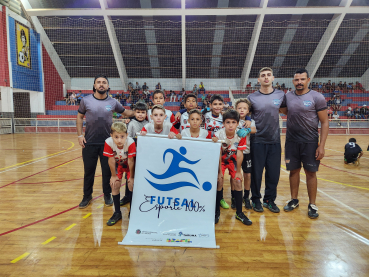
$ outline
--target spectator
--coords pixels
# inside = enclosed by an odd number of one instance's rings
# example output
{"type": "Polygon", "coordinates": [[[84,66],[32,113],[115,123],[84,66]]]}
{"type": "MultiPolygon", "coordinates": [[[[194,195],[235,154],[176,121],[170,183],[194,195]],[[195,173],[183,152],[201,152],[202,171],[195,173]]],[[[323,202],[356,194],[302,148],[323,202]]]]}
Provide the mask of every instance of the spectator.
{"type": "Polygon", "coordinates": [[[330,94],[332,86],[331,81],[332,80],[328,80],[328,84],[327,82],[325,85],[326,92],[329,92],[330,94]]]}
{"type": "Polygon", "coordinates": [[[125,95],[123,93],[120,101],[120,102],[122,106],[126,106],[127,99],[125,95]]]}
{"type": "Polygon", "coordinates": [[[331,119],[332,119],[333,111],[333,107],[331,106],[329,106],[327,111],[328,115],[328,118],[331,119]]]}
{"type": "Polygon", "coordinates": [[[275,86],[273,87],[276,89],[280,90],[280,86],[278,82],[277,82],[275,86]]]}
{"type": "Polygon", "coordinates": [[[352,93],[353,85],[353,83],[349,83],[347,86],[347,92],[348,90],[351,94],[352,93]]]}
{"type": "Polygon", "coordinates": [[[140,87],[138,82],[136,82],[135,89],[138,91],[142,90],[141,89],[141,87],[140,87]]]}
{"type": "Polygon", "coordinates": [[[71,106],[73,104],[74,106],[77,100],[77,97],[74,91],[73,90],[71,97],[70,95],[70,100],[71,106]]]}
{"type": "Polygon", "coordinates": [[[367,117],[368,119],[369,111],[367,107],[367,105],[363,105],[361,109],[360,110],[360,111],[362,118],[366,119],[367,117]]]}
{"type": "Polygon", "coordinates": [[[322,92],[323,90],[323,86],[321,81],[318,86],[318,92],[322,92]]]}
{"type": "Polygon", "coordinates": [[[343,93],[346,93],[347,91],[347,85],[345,81],[343,85],[342,83],[342,89],[343,93]]]}
{"type": "Polygon", "coordinates": [[[340,81],[337,86],[340,91],[343,91],[343,85],[342,81],[340,81]]]}
{"type": "Polygon", "coordinates": [[[149,109],[152,109],[153,105],[153,102],[151,100],[149,103],[149,109]]]}
{"type": "Polygon", "coordinates": [[[176,95],[175,91],[170,90],[170,102],[176,102],[177,95],[176,95]]]}
{"type": "Polygon", "coordinates": [[[205,99],[202,104],[202,108],[201,106],[202,109],[207,109],[209,107],[209,103],[207,99],[205,99]]]}
{"type": "Polygon", "coordinates": [[[158,84],[156,86],[156,90],[161,90],[162,88],[160,82],[158,82],[158,84]]]}
{"type": "Polygon", "coordinates": [[[352,109],[349,105],[348,108],[345,112],[348,119],[355,117],[354,116],[352,110],[352,109]]]}
{"type": "Polygon", "coordinates": [[[145,81],[143,87],[142,85],[142,90],[145,91],[149,89],[149,88],[146,84],[146,83],[145,81]]]}
{"type": "Polygon", "coordinates": [[[72,95],[67,93],[65,97],[64,98],[66,105],[70,104],[70,95],[72,95]]]}
{"type": "Polygon", "coordinates": [[[358,107],[354,109],[353,113],[356,119],[362,119],[361,112],[360,114],[360,110],[358,107]]]}
{"type": "Polygon", "coordinates": [[[182,90],[178,95],[178,101],[182,101],[182,100],[184,97],[186,93],[185,89],[183,87],[182,90]]]}
{"type": "Polygon", "coordinates": [[[334,121],[335,121],[340,127],[341,123],[339,120],[339,116],[337,112],[336,110],[333,116],[334,121]]]}
{"type": "MultiPolygon", "coordinates": [[[[146,88],[144,88],[143,87],[143,92],[146,96],[150,96],[151,95],[150,90],[149,92],[147,85],[146,88]]],[[[145,87],[144,86],[146,85],[142,86],[145,87]]]]}
{"type": "Polygon", "coordinates": [[[335,111],[339,111],[341,108],[341,100],[340,95],[336,95],[335,100],[335,111]]]}
{"type": "Polygon", "coordinates": [[[356,84],[356,90],[360,90],[360,91],[364,92],[364,91],[363,87],[361,83],[357,81],[356,84]]]}
{"type": "Polygon", "coordinates": [[[83,96],[82,91],[80,91],[76,94],[77,100],[76,99],[77,105],[79,105],[81,100],[82,100],[83,96]]]}
{"type": "Polygon", "coordinates": [[[247,92],[248,91],[251,91],[252,90],[251,83],[252,82],[249,82],[246,87],[247,92]]]}
{"type": "Polygon", "coordinates": [[[196,96],[198,92],[198,89],[196,83],[193,88],[192,94],[193,92],[196,96]]]}
{"type": "Polygon", "coordinates": [[[258,81],[255,85],[255,90],[259,90],[261,86],[259,82],[258,81]]]}
{"type": "Polygon", "coordinates": [[[281,88],[281,90],[285,90],[285,88],[286,88],[284,83],[282,83],[281,88]]]}
{"type": "Polygon", "coordinates": [[[288,88],[287,92],[285,93],[288,93],[292,91],[291,88],[288,88]]]}
{"type": "Polygon", "coordinates": [[[183,100],[180,105],[180,110],[185,109],[183,100]]]}

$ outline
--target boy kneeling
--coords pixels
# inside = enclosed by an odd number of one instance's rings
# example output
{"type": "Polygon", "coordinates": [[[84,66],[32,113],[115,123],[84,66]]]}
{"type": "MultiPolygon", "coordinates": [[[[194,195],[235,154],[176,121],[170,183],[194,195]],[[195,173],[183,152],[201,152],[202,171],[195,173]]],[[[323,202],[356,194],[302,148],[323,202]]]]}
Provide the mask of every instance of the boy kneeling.
{"type": "Polygon", "coordinates": [[[128,189],[132,194],[133,188],[136,150],[136,146],[132,138],[128,137],[126,124],[120,122],[112,123],[111,130],[111,137],[107,139],[106,138],[103,155],[109,157],[108,161],[111,172],[110,187],[111,185],[114,206],[115,210],[113,216],[107,221],[107,225],[111,226],[117,223],[122,217],[120,209],[120,190],[123,172],[126,172],[128,183],[128,189]],[[118,164],[117,173],[116,172],[116,163],[118,164]]]}
{"type": "Polygon", "coordinates": [[[227,168],[231,176],[234,187],[234,195],[236,207],[236,218],[246,225],[251,225],[252,223],[242,211],[242,170],[243,152],[246,148],[246,137],[242,138],[237,135],[237,127],[239,123],[240,117],[239,113],[234,110],[228,110],[223,115],[223,125],[224,127],[215,133],[212,139],[215,143],[219,140],[224,140],[225,142],[221,144],[221,152],[219,164],[218,183],[216,201],[215,224],[219,222],[220,212],[220,202],[222,195],[222,191],[224,179],[224,173],[227,168]]]}

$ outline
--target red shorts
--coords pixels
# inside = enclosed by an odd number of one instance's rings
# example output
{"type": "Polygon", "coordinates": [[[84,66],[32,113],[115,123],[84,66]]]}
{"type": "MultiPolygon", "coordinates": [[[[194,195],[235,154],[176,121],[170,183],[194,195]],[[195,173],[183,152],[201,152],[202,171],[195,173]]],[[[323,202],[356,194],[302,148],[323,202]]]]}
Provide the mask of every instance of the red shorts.
{"type": "Polygon", "coordinates": [[[223,163],[222,162],[221,167],[223,175],[224,176],[225,171],[227,168],[232,179],[234,179],[237,171],[237,166],[233,163],[232,162],[227,164],[223,163]]]}
{"type": "Polygon", "coordinates": [[[128,167],[127,168],[123,168],[123,166],[122,165],[118,165],[117,173],[117,177],[120,179],[122,179],[124,171],[125,172],[126,172],[127,177],[127,181],[130,177],[130,171],[128,167]]]}

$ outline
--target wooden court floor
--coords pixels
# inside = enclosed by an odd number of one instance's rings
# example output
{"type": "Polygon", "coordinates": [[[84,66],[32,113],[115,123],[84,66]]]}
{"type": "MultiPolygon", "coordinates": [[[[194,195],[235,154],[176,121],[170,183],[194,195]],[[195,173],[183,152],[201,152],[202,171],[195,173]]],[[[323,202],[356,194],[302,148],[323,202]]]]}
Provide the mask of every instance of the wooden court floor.
{"type": "MultiPolygon", "coordinates": [[[[318,175],[318,196],[317,200],[320,216],[316,221],[307,217],[308,198],[305,183],[300,184],[300,208],[288,214],[282,210],[285,203],[290,197],[287,171],[282,167],[276,203],[281,209],[281,214],[274,214],[267,210],[262,213],[251,211],[246,213],[253,222],[253,226],[245,226],[235,219],[233,210],[221,210],[220,222],[215,226],[218,249],[206,249],[122,246],[117,244],[126,233],[128,225],[128,211],[126,206],[122,207],[124,219],[117,226],[107,227],[106,222],[112,214],[113,207],[103,207],[101,177],[97,177],[95,183],[94,201],[88,208],[81,210],[77,207],[82,198],[83,170],[80,148],[75,134],[16,134],[0,136],[0,251],[0,276],[233,276],[369,276],[369,154],[366,150],[369,142],[369,136],[355,136],[365,153],[359,167],[343,164],[343,147],[350,136],[329,136],[326,148],[326,156],[323,160],[318,175]]],[[[229,183],[226,183],[225,198],[230,203],[229,183]]],[[[99,166],[96,175],[101,176],[99,166]]]]}

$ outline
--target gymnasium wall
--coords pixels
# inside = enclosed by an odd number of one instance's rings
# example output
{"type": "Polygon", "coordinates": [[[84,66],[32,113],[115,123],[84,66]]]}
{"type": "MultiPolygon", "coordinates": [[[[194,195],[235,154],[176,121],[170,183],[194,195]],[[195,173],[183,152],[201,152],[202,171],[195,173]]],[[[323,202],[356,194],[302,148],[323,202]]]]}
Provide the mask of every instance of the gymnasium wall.
{"type": "Polygon", "coordinates": [[[42,65],[42,59],[41,55],[42,51],[40,37],[40,35],[30,28],[30,40],[31,62],[31,68],[22,67],[17,64],[17,56],[16,41],[15,20],[9,16],[8,22],[9,26],[8,27],[10,44],[11,58],[12,68],[13,88],[42,92],[43,90],[42,65]]]}
{"type": "MultiPolygon", "coordinates": [[[[42,44],[42,57],[43,63],[44,81],[45,91],[44,89],[45,101],[45,106],[46,110],[51,110],[53,105],[55,105],[55,99],[59,100],[63,98],[63,82],[58,73],[51,59],[44,46],[42,44]]],[[[91,85],[93,81],[92,79],[91,85]]]]}
{"type": "Polygon", "coordinates": [[[6,7],[0,5],[0,58],[0,86],[4,86],[8,87],[10,86],[9,77],[8,60],[7,43],[7,39],[6,18],[6,7]]]}

